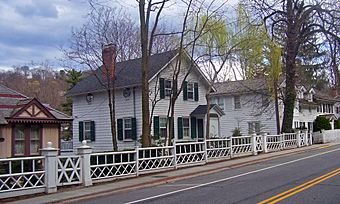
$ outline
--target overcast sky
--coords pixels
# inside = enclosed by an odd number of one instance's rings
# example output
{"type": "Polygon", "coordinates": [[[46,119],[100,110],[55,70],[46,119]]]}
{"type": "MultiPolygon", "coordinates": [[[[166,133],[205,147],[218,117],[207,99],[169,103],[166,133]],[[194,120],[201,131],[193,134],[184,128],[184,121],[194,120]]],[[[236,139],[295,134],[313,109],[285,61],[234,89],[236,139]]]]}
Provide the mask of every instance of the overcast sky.
{"type": "MultiPolygon", "coordinates": [[[[84,23],[89,8],[87,0],[0,0],[0,70],[4,70],[13,66],[30,65],[32,61],[38,63],[48,61],[51,66],[58,67],[62,66],[59,60],[63,55],[58,48],[67,46],[68,40],[70,37],[72,27],[75,28],[79,27],[84,23]]],[[[132,16],[138,17],[138,10],[136,0],[110,0],[114,6],[127,8],[131,12],[132,16]]],[[[169,14],[174,11],[168,8],[166,12],[169,14]]]]}

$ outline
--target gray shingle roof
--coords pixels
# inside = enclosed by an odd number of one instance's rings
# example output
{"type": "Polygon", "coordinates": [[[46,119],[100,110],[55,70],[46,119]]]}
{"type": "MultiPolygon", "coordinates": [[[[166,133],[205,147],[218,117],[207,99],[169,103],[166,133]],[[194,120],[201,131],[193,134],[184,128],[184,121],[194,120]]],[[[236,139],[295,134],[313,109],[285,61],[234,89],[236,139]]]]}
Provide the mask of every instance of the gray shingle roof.
{"type": "MultiPolygon", "coordinates": [[[[0,107],[1,105],[0,109],[0,124],[8,124],[5,118],[10,117],[18,111],[25,105],[29,103],[32,99],[27,97],[22,94],[15,91],[5,86],[0,84],[0,94],[5,94],[5,95],[0,95],[0,107]],[[14,95],[16,95],[15,97],[6,95],[6,94],[14,95]]],[[[71,120],[71,118],[65,114],[56,110],[52,108],[48,105],[47,104],[43,104],[56,119],[61,120],[71,120]]]]}
{"type": "Polygon", "coordinates": [[[252,79],[246,80],[230,81],[213,84],[216,89],[216,92],[212,93],[212,95],[234,95],[244,93],[258,92],[262,92],[268,90],[267,85],[267,81],[263,78],[259,79],[252,79]]]}
{"type": "MultiPolygon", "coordinates": [[[[118,62],[116,65],[116,79],[115,84],[116,88],[127,87],[137,85],[135,86],[141,85],[141,58],[137,58],[139,59],[135,59],[122,62],[118,62]]],[[[95,73],[83,79],[66,94],[68,96],[76,95],[85,93],[106,90],[98,80],[102,80],[101,69],[96,69],[95,73]]],[[[178,52],[176,49],[172,51],[164,52],[165,53],[156,54],[150,57],[150,63],[149,78],[153,77],[156,73],[166,65],[169,61],[175,57],[178,52]]]]}
{"type": "MultiPolygon", "coordinates": [[[[195,110],[190,113],[191,116],[206,115],[207,113],[207,105],[199,105],[195,110]]],[[[210,104],[210,108],[209,110],[213,109],[221,115],[222,115],[226,114],[224,112],[218,105],[214,104],[210,104]]]]}

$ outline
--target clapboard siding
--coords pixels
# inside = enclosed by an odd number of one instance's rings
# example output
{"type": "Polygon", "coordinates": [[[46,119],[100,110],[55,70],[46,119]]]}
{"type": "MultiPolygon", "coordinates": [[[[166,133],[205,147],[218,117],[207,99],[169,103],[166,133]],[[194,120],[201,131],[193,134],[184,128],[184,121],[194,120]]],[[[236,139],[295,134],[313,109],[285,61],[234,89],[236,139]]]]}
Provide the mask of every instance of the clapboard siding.
{"type": "MultiPolygon", "coordinates": [[[[175,104],[174,119],[175,134],[175,138],[177,138],[177,117],[189,117],[191,112],[196,109],[198,105],[206,105],[206,101],[205,97],[207,90],[207,83],[201,83],[205,80],[197,70],[192,70],[188,77],[187,77],[186,81],[196,83],[198,83],[199,101],[189,100],[183,101],[183,90],[180,94],[175,104]]],[[[155,106],[154,115],[157,116],[166,116],[169,108],[169,99],[165,98],[160,100],[155,106]]],[[[163,78],[171,80],[172,78],[172,70],[173,64],[171,64],[168,69],[163,70],[155,79],[150,82],[150,89],[154,89],[156,83],[159,78],[163,78]]],[[[182,82],[187,71],[186,67],[189,65],[185,63],[187,62],[182,62],[182,66],[183,68],[181,73],[180,73],[177,86],[179,91],[182,82]]],[[[153,125],[152,129],[151,133],[153,133],[153,125]]],[[[159,85],[159,83],[156,84],[159,85]]],[[[159,95],[158,98],[159,100],[159,95]]]]}
{"type": "MultiPolygon", "coordinates": [[[[81,145],[79,141],[79,121],[94,120],[96,125],[96,141],[91,142],[90,144],[96,152],[101,151],[107,151],[112,150],[112,142],[110,124],[110,119],[108,104],[107,92],[101,92],[99,93],[93,93],[94,99],[92,103],[88,104],[84,95],[73,97],[73,113],[74,117],[73,124],[73,131],[74,149],[81,145]]],[[[115,105],[116,109],[116,119],[127,117],[136,117],[137,127],[137,141],[117,141],[119,149],[130,149],[140,144],[138,142],[142,133],[142,96],[141,87],[131,87],[131,93],[129,97],[123,97],[123,89],[116,90],[116,101],[115,105]],[[134,106],[134,98],[135,100],[135,109],[134,106]]],[[[205,105],[206,101],[205,97],[207,89],[207,83],[202,83],[204,80],[200,73],[196,70],[192,70],[187,79],[188,82],[197,82],[199,91],[199,101],[184,101],[182,92],[176,101],[175,112],[175,119],[174,123],[175,131],[175,137],[177,137],[177,117],[188,116],[199,105],[205,105]]],[[[157,77],[150,81],[150,97],[153,97],[156,84],[157,84],[156,90],[159,90],[159,83],[156,83],[160,78],[172,79],[172,72],[173,64],[169,64],[167,68],[161,71],[157,77]]],[[[161,116],[166,116],[169,105],[169,99],[162,99],[155,105],[154,115],[161,116]]],[[[178,86],[179,89],[181,81],[182,81],[187,70],[183,70],[180,75],[178,86]]],[[[186,61],[182,61],[182,67],[187,67],[186,61]]],[[[153,134],[153,125],[150,133],[153,134]]],[[[152,107],[150,102],[150,112],[152,107]]]]}
{"type": "MultiPolygon", "coordinates": [[[[242,135],[248,135],[248,122],[252,122],[259,121],[263,127],[261,129],[262,132],[266,132],[270,134],[276,134],[276,124],[274,107],[274,103],[272,103],[264,109],[259,108],[260,104],[260,97],[255,94],[245,94],[240,96],[241,104],[241,109],[236,109],[235,111],[234,104],[234,96],[230,95],[221,96],[224,98],[224,109],[225,115],[220,118],[221,136],[231,136],[233,131],[236,127],[240,127],[242,135]],[[263,114],[258,115],[260,111],[263,114]]],[[[214,100],[214,95],[211,99],[214,100]]]]}

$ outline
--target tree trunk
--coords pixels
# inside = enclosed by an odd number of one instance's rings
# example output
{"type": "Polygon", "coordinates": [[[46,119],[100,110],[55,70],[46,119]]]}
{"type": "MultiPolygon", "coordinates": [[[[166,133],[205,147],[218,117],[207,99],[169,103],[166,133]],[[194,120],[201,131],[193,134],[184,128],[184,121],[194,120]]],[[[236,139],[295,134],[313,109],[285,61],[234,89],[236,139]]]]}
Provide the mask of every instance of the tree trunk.
{"type": "Polygon", "coordinates": [[[209,139],[210,135],[209,136],[210,132],[210,113],[209,115],[210,111],[210,94],[209,94],[211,90],[211,88],[209,85],[208,91],[206,95],[207,104],[207,108],[206,123],[206,137],[204,138],[209,139]]]}
{"type": "Polygon", "coordinates": [[[278,85],[277,80],[274,80],[274,98],[275,108],[276,122],[277,134],[280,134],[281,130],[280,129],[280,123],[279,110],[278,95],[278,89],[277,91],[278,85]]]}
{"type": "Polygon", "coordinates": [[[295,89],[295,75],[296,69],[295,62],[298,49],[298,44],[297,46],[298,39],[297,32],[295,27],[296,25],[294,21],[293,3],[292,0],[287,0],[287,28],[286,33],[287,39],[286,48],[287,50],[286,55],[285,75],[286,85],[284,93],[285,97],[284,98],[284,111],[282,129],[283,132],[292,132],[293,116],[295,105],[296,94],[295,89]]]}
{"type": "Polygon", "coordinates": [[[139,3],[140,24],[141,32],[141,38],[142,60],[142,121],[142,146],[145,147],[149,147],[151,144],[150,134],[149,109],[149,90],[148,75],[149,67],[148,58],[149,60],[148,53],[148,27],[146,24],[145,13],[144,8],[145,10],[145,0],[140,0],[139,3]]]}
{"type": "MultiPolygon", "coordinates": [[[[107,91],[109,100],[109,107],[110,115],[111,129],[112,141],[113,145],[113,149],[114,151],[118,151],[117,141],[116,134],[116,130],[115,113],[115,96],[114,91],[111,92],[110,86],[107,91]]],[[[112,83],[113,87],[112,90],[114,90],[114,82],[112,83]]]]}

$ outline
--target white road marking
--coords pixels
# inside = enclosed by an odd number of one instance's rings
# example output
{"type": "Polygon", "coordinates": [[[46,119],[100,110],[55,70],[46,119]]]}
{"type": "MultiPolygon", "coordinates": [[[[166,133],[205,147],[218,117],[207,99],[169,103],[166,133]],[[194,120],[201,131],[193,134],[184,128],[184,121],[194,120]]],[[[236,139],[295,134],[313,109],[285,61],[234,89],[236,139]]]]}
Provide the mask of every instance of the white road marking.
{"type": "Polygon", "coordinates": [[[256,170],[241,174],[230,177],[225,178],[209,182],[201,184],[186,188],[169,192],[167,193],[161,194],[154,196],[149,197],[133,201],[127,203],[125,204],[130,204],[137,203],[154,199],[182,192],[198,188],[217,183],[225,181],[244,176],[260,172],[274,168],[286,165],[300,161],[319,156],[340,150],[340,148],[339,148],[337,149],[336,149],[324,152],[309,156],[298,159],[283,163],[268,167],[256,170]]]}

